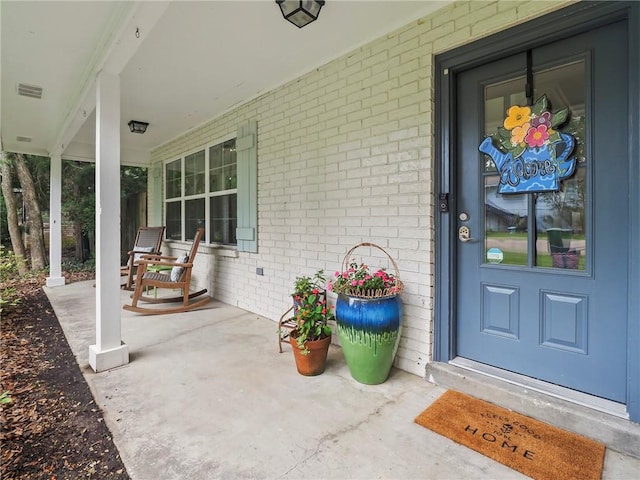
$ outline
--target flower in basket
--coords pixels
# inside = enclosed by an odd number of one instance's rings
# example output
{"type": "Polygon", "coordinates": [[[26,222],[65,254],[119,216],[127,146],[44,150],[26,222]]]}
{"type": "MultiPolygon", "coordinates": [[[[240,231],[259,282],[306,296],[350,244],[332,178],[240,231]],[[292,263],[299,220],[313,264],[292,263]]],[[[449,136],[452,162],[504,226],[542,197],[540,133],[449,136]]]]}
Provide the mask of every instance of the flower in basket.
{"type": "Polygon", "coordinates": [[[353,258],[347,270],[341,272],[335,271],[335,280],[328,284],[327,289],[336,293],[350,296],[366,298],[380,298],[392,296],[400,293],[403,287],[402,282],[394,275],[388,272],[384,269],[379,269],[375,272],[371,272],[369,266],[364,263],[358,264],[353,258]]]}
{"type": "Polygon", "coordinates": [[[303,354],[308,354],[309,352],[305,345],[307,341],[319,340],[331,336],[332,332],[328,322],[335,319],[332,309],[327,303],[326,299],[321,290],[313,288],[308,295],[293,297],[297,303],[294,318],[297,327],[290,335],[296,339],[297,345],[303,354]]]}

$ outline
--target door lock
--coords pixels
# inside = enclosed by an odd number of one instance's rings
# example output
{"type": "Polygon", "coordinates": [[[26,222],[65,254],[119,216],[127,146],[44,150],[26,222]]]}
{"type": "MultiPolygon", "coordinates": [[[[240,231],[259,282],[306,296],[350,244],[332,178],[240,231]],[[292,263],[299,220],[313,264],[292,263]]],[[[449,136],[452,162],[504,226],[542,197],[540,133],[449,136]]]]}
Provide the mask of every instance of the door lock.
{"type": "Polygon", "coordinates": [[[461,242],[465,243],[470,241],[473,240],[470,235],[470,229],[466,226],[460,226],[458,232],[458,237],[461,242]]]}

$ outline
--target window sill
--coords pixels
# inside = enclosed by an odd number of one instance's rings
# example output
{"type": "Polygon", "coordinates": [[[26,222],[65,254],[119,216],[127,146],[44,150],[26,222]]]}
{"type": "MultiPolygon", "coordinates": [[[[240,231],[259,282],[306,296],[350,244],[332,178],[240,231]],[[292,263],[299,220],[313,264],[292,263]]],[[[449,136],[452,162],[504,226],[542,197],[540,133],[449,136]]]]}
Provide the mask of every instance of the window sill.
{"type": "Polygon", "coordinates": [[[219,245],[205,245],[204,248],[206,249],[207,253],[212,254],[216,256],[222,257],[237,258],[239,257],[239,253],[236,247],[231,246],[219,245]]]}
{"type": "MultiPolygon", "coordinates": [[[[199,246],[198,251],[202,253],[213,255],[221,257],[237,258],[239,257],[239,253],[236,247],[221,245],[210,245],[201,243],[199,246]]],[[[181,249],[186,247],[188,251],[192,243],[175,240],[165,240],[164,243],[168,248],[179,248],[181,249]]]]}

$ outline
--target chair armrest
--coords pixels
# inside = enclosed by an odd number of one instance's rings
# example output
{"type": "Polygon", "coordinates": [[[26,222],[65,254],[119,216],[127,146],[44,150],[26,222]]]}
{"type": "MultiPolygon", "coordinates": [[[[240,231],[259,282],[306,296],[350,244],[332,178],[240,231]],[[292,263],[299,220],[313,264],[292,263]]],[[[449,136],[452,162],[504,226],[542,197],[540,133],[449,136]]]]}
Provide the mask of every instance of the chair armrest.
{"type": "Polygon", "coordinates": [[[133,255],[137,253],[151,255],[158,255],[162,253],[159,251],[138,250],[136,250],[134,249],[127,252],[128,255],[133,255]]]}
{"type": "MultiPolygon", "coordinates": [[[[183,263],[178,263],[174,261],[150,260],[143,259],[139,261],[140,266],[144,265],[145,267],[150,266],[161,266],[176,267],[180,267],[191,268],[194,264],[189,262],[183,263]]],[[[168,258],[173,258],[172,256],[168,258]]]]}
{"type": "Polygon", "coordinates": [[[177,257],[171,256],[166,256],[150,254],[146,254],[141,257],[141,261],[151,262],[160,261],[174,261],[178,258],[177,257]]]}

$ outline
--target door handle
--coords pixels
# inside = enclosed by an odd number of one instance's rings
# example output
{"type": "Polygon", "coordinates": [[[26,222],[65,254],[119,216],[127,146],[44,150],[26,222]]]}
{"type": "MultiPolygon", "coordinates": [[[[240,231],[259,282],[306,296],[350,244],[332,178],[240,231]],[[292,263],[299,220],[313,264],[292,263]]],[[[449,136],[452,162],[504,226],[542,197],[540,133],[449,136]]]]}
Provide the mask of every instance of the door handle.
{"type": "Polygon", "coordinates": [[[474,240],[476,240],[470,236],[470,229],[466,226],[460,226],[458,232],[458,240],[464,243],[474,240]]]}

